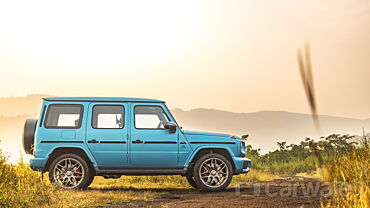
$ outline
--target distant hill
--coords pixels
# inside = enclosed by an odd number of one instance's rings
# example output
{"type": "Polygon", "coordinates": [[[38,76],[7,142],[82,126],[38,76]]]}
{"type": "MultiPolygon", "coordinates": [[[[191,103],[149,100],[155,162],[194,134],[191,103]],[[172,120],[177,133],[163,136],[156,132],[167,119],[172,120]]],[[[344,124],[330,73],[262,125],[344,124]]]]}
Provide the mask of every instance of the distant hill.
{"type": "Polygon", "coordinates": [[[286,141],[289,143],[296,143],[308,137],[316,139],[322,136],[327,136],[334,133],[358,135],[362,133],[362,127],[366,130],[370,130],[370,119],[365,120],[346,118],[331,116],[319,116],[321,127],[321,133],[318,135],[312,121],[311,115],[305,114],[280,111],[264,111],[252,113],[234,113],[225,111],[199,108],[188,111],[184,111],[180,109],[176,109],[172,111],[178,122],[185,129],[190,129],[208,131],[221,132],[233,134],[240,136],[246,134],[250,135],[248,142],[254,146],[261,148],[264,152],[276,149],[278,141],[286,141]]]}
{"type": "MultiPolygon", "coordinates": [[[[286,141],[289,143],[297,143],[307,137],[315,139],[319,138],[313,125],[311,116],[307,114],[295,113],[280,111],[264,111],[252,113],[236,113],[218,110],[201,108],[185,111],[177,108],[172,111],[179,124],[186,129],[217,132],[234,134],[240,136],[246,134],[250,135],[248,143],[260,148],[264,152],[278,148],[275,142],[282,141],[286,141]]],[[[42,98],[48,95],[30,95],[25,97],[0,98],[0,148],[12,153],[17,153],[21,148],[21,139],[24,122],[27,118],[37,117],[41,106],[42,98]]],[[[370,130],[370,119],[364,120],[330,116],[319,116],[322,129],[321,136],[326,136],[333,133],[348,134],[353,134],[358,135],[362,133],[362,126],[366,130],[370,130]]]]}
{"type": "Polygon", "coordinates": [[[29,114],[33,114],[37,112],[41,109],[42,98],[44,97],[48,97],[50,95],[36,94],[33,94],[22,97],[12,97],[0,98],[0,116],[13,116],[29,114]]]}

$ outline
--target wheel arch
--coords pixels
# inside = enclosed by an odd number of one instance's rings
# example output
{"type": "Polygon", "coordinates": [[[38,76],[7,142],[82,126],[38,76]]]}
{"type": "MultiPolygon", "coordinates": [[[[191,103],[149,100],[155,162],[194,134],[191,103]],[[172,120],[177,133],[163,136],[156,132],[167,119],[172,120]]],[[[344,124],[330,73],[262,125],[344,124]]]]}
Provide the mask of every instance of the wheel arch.
{"type": "Polygon", "coordinates": [[[86,161],[88,163],[92,166],[90,167],[94,167],[94,160],[83,148],[79,147],[56,147],[56,148],[52,150],[48,157],[48,159],[43,169],[43,172],[49,171],[50,165],[53,161],[55,159],[59,156],[65,154],[76,154],[84,158],[86,161]]]}
{"type": "Polygon", "coordinates": [[[188,166],[187,173],[191,173],[194,165],[197,160],[201,157],[207,154],[214,153],[216,153],[225,156],[229,161],[233,168],[234,172],[235,172],[236,167],[233,159],[233,155],[231,151],[226,147],[214,147],[209,146],[205,147],[200,147],[197,149],[196,150],[189,159],[187,163],[187,168],[188,166]]]}

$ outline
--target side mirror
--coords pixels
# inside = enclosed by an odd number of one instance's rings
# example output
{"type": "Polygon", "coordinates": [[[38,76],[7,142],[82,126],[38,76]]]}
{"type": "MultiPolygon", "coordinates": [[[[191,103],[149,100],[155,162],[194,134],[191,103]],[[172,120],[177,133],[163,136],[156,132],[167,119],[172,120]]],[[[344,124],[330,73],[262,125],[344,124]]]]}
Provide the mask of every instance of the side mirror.
{"type": "Polygon", "coordinates": [[[177,129],[177,124],[173,122],[167,121],[169,122],[165,122],[164,127],[164,128],[169,130],[169,133],[175,133],[177,129]]]}

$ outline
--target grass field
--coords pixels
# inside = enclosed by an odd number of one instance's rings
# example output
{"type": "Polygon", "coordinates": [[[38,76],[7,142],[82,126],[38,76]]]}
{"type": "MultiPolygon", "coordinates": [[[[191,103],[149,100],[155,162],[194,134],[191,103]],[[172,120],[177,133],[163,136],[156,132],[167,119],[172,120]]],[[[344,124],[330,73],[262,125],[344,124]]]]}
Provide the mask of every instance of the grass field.
{"type": "MultiPolygon", "coordinates": [[[[149,201],[162,196],[167,195],[166,189],[173,189],[194,191],[188,184],[185,178],[178,176],[124,176],[118,179],[105,179],[101,177],[96,177],[93,183],[88,190],[78,191],[68,190],[62,190],[54,186],[48,182],[46,173],[43,182],[41,179],[41,174],[30,169],[26,163],[22,162],[15,164],[8,164],[4,156],[0,156],[0,207],[45,207],[49,208],[86,207],[92,207],[117,204],[134,200],[142,200],[149,201]]],[[[251,173],[238,176],[235,176],[231,186],[244,182],[257,181],[267,181],[277,178],[277,176],[252,170],[251,173]]]]}
{"type": "MultiPolygon", "coordinates": [[[[299,145],[293,145],[287,146],[282,143],[279,150],[264,155],[254,154],[251,150],[248,154],[257,165],[250,173],[234,177],[230,187],[236,186],[240,183],[260,181],[269,181],[279,178],[279,175],[297,175],[305,177],[316,178],[329,182],[332,186],[335,193],[328,202],[323,202],[322,207],[352,207],[356,208],[369,207],[370,189],[370,151],[368,138],[364,138],[364,142],[357,145],[347,142],[349,137],[335,136],[317,143],[317,150],[314,142],[306,140],[299,145]]],[[[116,204],[137,200],[150,201],[160,197],[165,197],[177,192],[188,193],[195,192],[182,176],[124,176],[118,179],[105,179],[97,176],[89,189],[81,191],[68,191],[59,189],[48,182],[47,175],[41,181],[41,174],[30,169],[26,163],[10,164],[0,151],[0,207],[54,207],[58,208],[79,207],[93,207],[116,204]]]]}

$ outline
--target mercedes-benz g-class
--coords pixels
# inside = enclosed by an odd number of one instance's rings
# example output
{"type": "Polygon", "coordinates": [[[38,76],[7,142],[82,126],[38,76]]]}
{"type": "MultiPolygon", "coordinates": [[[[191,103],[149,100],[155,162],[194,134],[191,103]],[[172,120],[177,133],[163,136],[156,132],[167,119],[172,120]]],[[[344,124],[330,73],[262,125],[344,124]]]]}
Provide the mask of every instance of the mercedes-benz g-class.
{"type": "Polygon", "coordinates": [[[250,172],[250,160],[245,157],[245,142],[238,137],[224,134],[199,132],[183,130],[179,125],[163,101],[151,99],[117,98],[58,97],[44,98],[39,119],[27,119],[24,129],[23,144],[25,152],[35,156],[30,161],[30,165],[33,170],[48,172],[50,181],[66,189],[79,189],[88,187],[92,182],[95,176],[102,176],[106,178],[118,178],[124,175],[178,175],[185,176],[191,186],[209,191],[217,191],[224,190],[231,182],[233,175],[250,172]]]}

